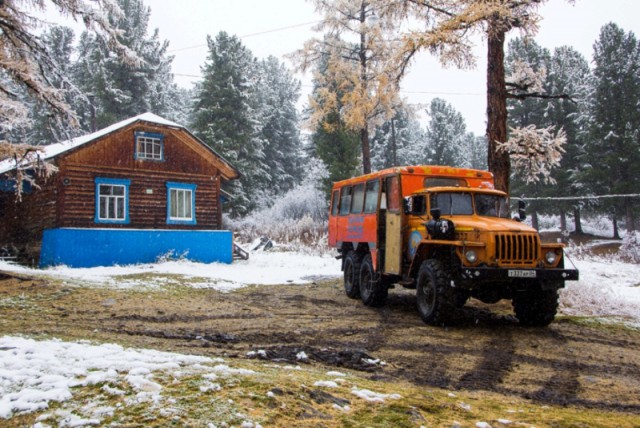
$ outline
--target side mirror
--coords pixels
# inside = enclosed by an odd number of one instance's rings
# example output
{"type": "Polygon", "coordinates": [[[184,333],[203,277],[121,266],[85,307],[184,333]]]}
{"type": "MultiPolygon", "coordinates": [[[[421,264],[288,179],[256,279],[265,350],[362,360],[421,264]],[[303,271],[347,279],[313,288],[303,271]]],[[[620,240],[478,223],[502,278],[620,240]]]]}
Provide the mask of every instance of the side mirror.
{"type": "Polygon", "coordinates": [[[518,203],[518,215],[520,220],[523,221],[526,219],[526,213],[525,209],[526,205],[524,201],[523,200],[519,200],[518,203]]]}
{"type": "Polygon", "coordinates": [[[441,211],[440,208],[439,208],[435,207],[437,208],[432,208],[430,211],[430,213],[433,219],[437,220],[436,221],[440,219],[441,215],[441,211]]]}

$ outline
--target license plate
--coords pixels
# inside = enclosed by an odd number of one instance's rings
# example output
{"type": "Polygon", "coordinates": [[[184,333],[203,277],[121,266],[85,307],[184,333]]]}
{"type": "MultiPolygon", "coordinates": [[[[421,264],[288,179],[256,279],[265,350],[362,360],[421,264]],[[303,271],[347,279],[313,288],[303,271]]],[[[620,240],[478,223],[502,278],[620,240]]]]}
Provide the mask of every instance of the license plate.
{"type": "Polygon", "coordinates": [[[517,278],[536,278],[536,271],[534,270],[509,270],[508,273],[508,277],[517,278]]]}

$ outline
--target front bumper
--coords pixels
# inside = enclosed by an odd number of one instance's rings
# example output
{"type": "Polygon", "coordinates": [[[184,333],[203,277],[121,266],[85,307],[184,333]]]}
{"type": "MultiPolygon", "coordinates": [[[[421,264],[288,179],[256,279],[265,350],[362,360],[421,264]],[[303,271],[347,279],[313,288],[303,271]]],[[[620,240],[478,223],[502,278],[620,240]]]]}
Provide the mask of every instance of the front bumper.
{"type": "Polygon", "coordinates": [[[484,267],[461,267],[460,274],[464,279],[476,281],[498,281],[502,282],[524,280],[541,280],[545,281],[568,280],[579,280],[579,271],[575,269],[564,269],[560,268],[552,269],[528,269],[506,268],[484,267]]]}

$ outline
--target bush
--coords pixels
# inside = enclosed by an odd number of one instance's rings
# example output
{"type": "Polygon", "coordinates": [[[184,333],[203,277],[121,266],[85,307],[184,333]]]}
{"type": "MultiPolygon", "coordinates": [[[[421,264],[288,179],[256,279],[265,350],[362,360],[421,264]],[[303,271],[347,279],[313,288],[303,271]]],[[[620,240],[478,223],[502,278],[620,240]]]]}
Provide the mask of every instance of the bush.
{"type": "Polygon", "coordinates": [[[275,243],[277,248],[315,254],[323,254],[327,252],[327,232],[328,204],[324,193],[321,189],[321,180],[326,176],[326,170],[321,162],[315,162],[309,169],[309,173],[302,183],[283,195],[274,197],[271,204],[257,211],[242,219],[234,220],[226,219],[236,238],[242,244],[247,245],[259,238],[265,237],[275,243]]]}
{"type": "Polygon", "coordinates": [[[620,255],[625,259],[627,259],[634,263],[640,263],[640,231],[629,231],[624,238],[622,244],[620,248],[620,255]]]}

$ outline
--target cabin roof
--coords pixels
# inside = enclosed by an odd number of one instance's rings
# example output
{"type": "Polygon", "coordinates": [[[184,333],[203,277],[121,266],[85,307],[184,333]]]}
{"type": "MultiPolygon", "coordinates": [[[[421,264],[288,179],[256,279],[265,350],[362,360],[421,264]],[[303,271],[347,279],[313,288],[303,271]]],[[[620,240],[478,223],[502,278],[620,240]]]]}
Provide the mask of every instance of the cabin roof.
{"type": "MultiPolygon", "coordinates": [[[[44,160],[49,160],[115,132],[137,122],[144,122],[183,130],[189,134],[192,138],[200,143],[217,157],[227,166],[230,173],[227,179],[234,179],[239,178],[240,174],[238,170],[219,154],[214,150],[193,134],[185,127],[172,121],[168,120],[149,112],[130,118],[124,120],[97,131],[93,133],[49,145],[37,147],[41,157],[44,160]]],[[[10,159],[5,159],[0,164],[0,175],[16,168],[15,162],[10,159]]]]}

